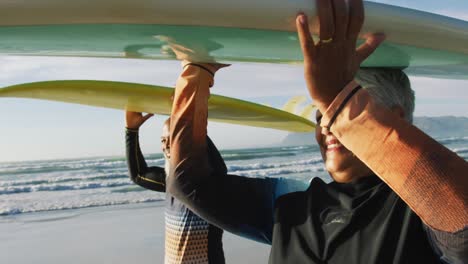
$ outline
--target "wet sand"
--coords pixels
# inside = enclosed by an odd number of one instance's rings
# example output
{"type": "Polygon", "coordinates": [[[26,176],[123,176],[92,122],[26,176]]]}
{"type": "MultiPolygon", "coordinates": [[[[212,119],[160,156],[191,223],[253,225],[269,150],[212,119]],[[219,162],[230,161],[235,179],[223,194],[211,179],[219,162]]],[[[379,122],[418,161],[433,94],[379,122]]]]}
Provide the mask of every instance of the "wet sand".
{"type": "MultiPolygon", "coordinates": [[[[46,212],[0,217],[0,254],[5,263],[13,264],[26,263],[77,263],[94,263],[98,264],[109,263],[117,264],[132,263],[148,264],[163,263],[164,255],[164,202],[154,203],[100,207],[72,210],[46,212]]],[[[223,242],[226,259],[226,263],[250,263],[255,264],[268,262],[269,246],[242,238],[225,232],[223,242]]]]}

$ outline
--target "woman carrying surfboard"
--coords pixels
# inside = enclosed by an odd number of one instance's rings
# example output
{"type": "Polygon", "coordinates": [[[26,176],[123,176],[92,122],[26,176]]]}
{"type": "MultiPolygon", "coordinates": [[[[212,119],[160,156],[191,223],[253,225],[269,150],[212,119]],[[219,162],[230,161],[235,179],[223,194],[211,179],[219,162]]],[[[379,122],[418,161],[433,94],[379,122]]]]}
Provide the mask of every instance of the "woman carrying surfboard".
{"type": "MultiPolygon", "coordinates": [[[[230,182],[231,176],[215,174],[207,159],[207,101],[214,75],[220,66],[215,64],[203,64],[203,68],[186,62],[177,84],[171,119],[171,173],[167,180],[169,191],[205,219],[229,231],[249,229],[254,239],[272,244],[269,263],[466,263],[468,259],[468,210],[467,206],[468,188],[468,163],[420,131],[403,118],[413,115],[400,104],[386,106],[372,93],[380,91],[369,85],[362,87],[354,81],[361,62],[371,54],[383,40],[382,36],[372,35],[356,50],[356,42],[364,19],[363,0],[350,0],[347,7],[344,0],[319,0],[320,41],[315,44],[310,36],[307,17],[301,14],[297,18],[297,27],[304,56],[305,76],[309,91],[319,109],[318,118],[320,125],[315,135],[327,168],[334,181],[328,185],[316,177],[306,191],[284,195],[267,203],[254,195],[250,182],[230,182]]],[[[377,70],[370,84],[382,86],[382,79],[391,80],[392,86],[385,89],[403,90],[409,87],[406,76],[399,70],[377,70]],[[389,79],[389,75],[400,77],[389,79]]]]}
{"type": "MultiPolygon", "coordinates": [[[[190,264],[192,263],[221,264],[225,263],[223,247],[222,246],[222,237],[223,231],[217,227],[208,223],[190,210],[183,204],[172,196],[170,193],[166,192],[165,246],[164,264],[190,264]]],[[[169,135],[170,119],[167,119],[164,124],[161,137],[161,148],[166,162],[164,168],[155,166],[151,167],[148,166],[141,151],[139,141],[139,130],[142,124],[152,116],[152,114],[142,115],[142,113],[136,112],[126,111],[126,155],[130,178],[135,183],[147,189],[160,192],[166,191],[166,176],[169,169],[170,152],[169,143],[169,135]]],[[[214,160],[209,164],[213,167],[220,167],[226,169],[222,159],[214,160]]]]}

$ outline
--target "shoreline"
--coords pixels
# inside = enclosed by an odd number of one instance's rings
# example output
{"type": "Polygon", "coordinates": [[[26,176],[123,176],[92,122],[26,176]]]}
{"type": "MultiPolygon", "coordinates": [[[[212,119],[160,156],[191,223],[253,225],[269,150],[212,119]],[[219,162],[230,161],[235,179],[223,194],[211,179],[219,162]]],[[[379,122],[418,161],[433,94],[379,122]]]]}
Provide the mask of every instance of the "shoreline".
{"type": "MultiPolygon", "coordinates": [[[[164,201],[147,203],[105,206],[57,211],[38,212],[0,217],[0,254],[5,257],[8,264],[24,263],[105,263],[163,263],[164,255],[164,201]]],[[[248,240],[224,231],[223,246],[227,263],[267,263],[270,246],[248,240]]]]}

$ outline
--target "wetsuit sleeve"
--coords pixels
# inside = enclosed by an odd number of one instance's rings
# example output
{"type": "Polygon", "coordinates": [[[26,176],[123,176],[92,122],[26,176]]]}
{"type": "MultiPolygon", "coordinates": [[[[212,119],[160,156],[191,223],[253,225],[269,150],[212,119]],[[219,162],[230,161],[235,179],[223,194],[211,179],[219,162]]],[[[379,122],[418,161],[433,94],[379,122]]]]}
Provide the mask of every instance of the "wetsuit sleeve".
{"type": "Polygon", "coordinates": [[[357,83],[351,82],[335,99],[325,112],[321,121],[322,130],[329,129],[339,140],[397,193],[422,220],[426,225],[436,230],[454,233],[463,229],[468,226],[468,210],[467,206],[468,196],[468,163],[460,157],[388,109],[376,103],[366,90],[361,89],[356,92],[357,83]]]}
{"type": "Polygon", "coordinates": [[[468,228],[465,228],[464,230],[454,233],[439,231],[430,228],[430,227],[424,226],[429,239],[431,245],[437,255],[439,256],[442,263],[459,264],[468,263],[468,228]]]}
{"type": "Polygon", "coordinates": [[[161,192],[165,192],[166,178],[165,172],[164,168],[158,167],[148,167],[146,162],[143,156],[140,148],[139,143],[138,131],[134,130],[126,129],[126,152],[127,164],[129,172],[130,178],[133,182],[142,187],[155,191],[161,192]]]}
{"type": "Polygon", "coordinates": [[[277,178],[275,188],[274,194],[275,200],[281,196],[289,193],[303,191],[307,190],[310,185],[310,182],[307,182],[290,178],[286,178],[280,177],[282,178],[277,178]]]}
{"type": "Polygon", "coordinates": [[[169,192],[202,218],[215,225],[230,232],[265,243],[271,243],[273,217],[275,180],[247,178],[226,174],[226,168],[217,166],[222,159],[211,140],[207,139],[207,111],[209,88],[214,80],[212,74],[205,69],[192,65],[188,65],[184,69],[177,82],[171,118],[171,172],[167,180],[169,192]]]}

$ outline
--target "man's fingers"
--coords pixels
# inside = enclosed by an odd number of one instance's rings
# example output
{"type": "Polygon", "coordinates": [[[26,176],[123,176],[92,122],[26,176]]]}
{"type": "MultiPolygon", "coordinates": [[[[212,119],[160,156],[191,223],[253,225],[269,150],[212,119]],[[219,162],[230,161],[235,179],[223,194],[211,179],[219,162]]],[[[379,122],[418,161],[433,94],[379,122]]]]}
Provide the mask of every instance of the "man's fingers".
{"type": "Polygon", "coordinates": [[[349,19],[347,33],[347,38],[350,39],[357,39],[362,27],[365,18],[363,1],[361,0],[350,0],[348,1],[349,5],[349,19]]]}
{"type": "Polygon", "coordinates": [[[372,54],[379,46],[385,39],[385,35],[383,34],[373,34],[366,39],[366,42],[361,45],[356,51],[359,64],[360,64],[372,54]]]}
{"type": "Polygon", "coordinates": [[[296,26],[300,43],[301,48],[304,56],[304,60],[308,60],[313,55],[315,46],[309,29],[307,16],[304,14],[299,14],[296,19],[296,26]]]}
{"type": "Polygon", "coordinates": [[[336,40],[342,40],[346,39],[347,35],[347,30],[349,21],[348,10],[347,5],[344,0],[333,0],[334,12],[334,16],[335,20],[334,21],[335,29],[333,38],[336,40]]]}
{"type": "Polygon", "coordinates": [[[153,114],[147,114],[145,115],[144,115],[142,119],[142,123],[143,123],[147,120],[153,116],[155,115],[153,114]]]}
{"type": "Polygon", "coordinates": [[[218,71],[220,69],[231,66],[231,64],[217,63],[208,63],[204,64],[201,64],[207,67],[212,73],[214,73],[218,71]]]}
{"type": "Polygon", "coordinates": [[[317,12],[319,19],[320,27],[319,36],[321,40],[328,40],[332,38],[333,38],[335,31],[335,26],[334,21],[332,1],[330,0],[317,0],[316,4],[317,8],[317,12]]]}

